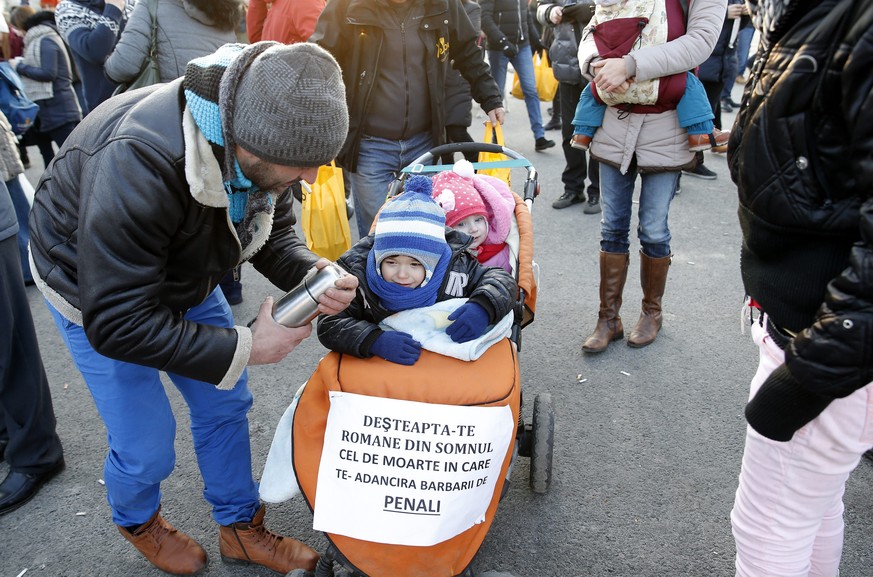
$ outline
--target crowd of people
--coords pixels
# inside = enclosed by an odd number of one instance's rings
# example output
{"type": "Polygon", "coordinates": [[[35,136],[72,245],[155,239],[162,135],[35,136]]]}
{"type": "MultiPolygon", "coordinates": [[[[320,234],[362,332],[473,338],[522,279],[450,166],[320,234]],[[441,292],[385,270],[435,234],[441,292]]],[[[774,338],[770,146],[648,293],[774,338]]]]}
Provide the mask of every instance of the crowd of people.
{"type": "Polygon", "coordinates": [[[505,87],[509,62],[518,75],[536,153],[555,147],[545,130],[560,128],[564,163],[555,210],[581,204],[583,214],[600,214],[599,305],[593,332],[580,343],[584,355],[600,354],[626,336],[620,314],[631,258],[631,223],[636,206],[641,298],[640,317],[625,339],[631,348],[650,346],[663,328],[662,304],[673,253],[668,217],[683,175],[713,180],[702,151],[726,152],[739,195],[743,240],[742,277],[755,317],[753,335],[762,355],[746,411],[749,426],[732,521],[738,576],[837,576],[842,545],[842,494],[847,478],[873,443],[873,356],[867,338],[873,331],[873,162],[870,112],[871,8],[860,0],[591,0],[272,0],[64,0],[11,6],[0,24],[1,51],[39,111],[33,126],[20,135],[0,113],[0,288],[2,349],[0,353],[0,456],[10,467],[0,486],[0,516],[22,507],[66,466],[28,302],[28,290],[38,290],[97,406],[110,445],[103,472],[113,524],[150,563],[171,574],[196,575],[208,564],[204,548],[161,516],[161,484],[174,470],[175,420],[159,375],[166,372],[190,409],[191,433],[224,560],[259,565],[280,573],[314,569],[319,555],[305,543],[268,531],[252,468],[247,414],[253,404],[246,366],[279,363],[311,334],[312,326],[288,328],[275,322],[268,296],[250,327],[236,324],[231,306],[241,301],[240,266],[247,262],[282,290],[291,290],[310,270],[330,264],[309,251],[293,229],[295,191],[333,159],[347,172],[360,240],[340,260],[348,272],[319,301],[318,339],[330,350],[414,365],[422,345],[406,333],[384,330],[378,321],[394,313],[461,296],[468,301],[449,316],[447,335],[457,343],[475,339],[512,310],[517,289],[505,244],[515,203],[505,182],[477,174],[466,159],[438,177],[414,176],[383,210],[389,185],[413,159],[444,142],[470,142],[474,101],[493,125],[506,122],[505,87]],[[558,85],[551,123],[544,125],[532,67],[534,52],[547,53],[558,85]],[[804,49],[839,90],[803,81],[768,82],[788,70],[791,55],[804,49]],[[46,168],[31,202],[22,187],[29,146],[36,146],[46,168]],[[137,91],[126,90],[154,58],[161,82],[137,91]],[[731,99],[731,88],[737,80],[750,84],[741,106],[731,99]],[[741,108],[734,128],[722,125],[721,112],[741,108]],[[747,58],[755,29],[761,37],[757,60],[747,58]],[[446,282],[452,275],[465,278],[461,291],[446,282]]]}

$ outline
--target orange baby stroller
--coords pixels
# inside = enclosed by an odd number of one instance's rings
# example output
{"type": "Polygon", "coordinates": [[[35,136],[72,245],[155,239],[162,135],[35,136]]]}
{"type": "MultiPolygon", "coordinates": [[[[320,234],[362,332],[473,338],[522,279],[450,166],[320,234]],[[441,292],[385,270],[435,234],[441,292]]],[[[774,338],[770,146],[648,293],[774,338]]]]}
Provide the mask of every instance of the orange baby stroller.
{"type": "MultiPolygon", "coordinates": [[[[554,418],[550,394],[537,394],[530,425],[521,420],[521,384],[518,358],[522,329],[534,320],[537,289],[530,208],[537,191],[537,172],[520,154],[497,144],[465,143],[436,147],[405,168],[390,192],[397,193],[409,173],[439,172],[451,166],[430,164],[444,154],[469,151],[499,152],[509,157],[498,165],[527,168],[523,197],[515,193],[515,220],[507,242],[519,290],[507,337],[497,341],[472,363],[424,350],[414,366],[397,365],[379,358],[361,359],[332,352],[322,359],[297,401],[292,424],[293,466],[298,485],[314,515],[314,528],[324,532],[330,542],[316,568],[316,577],[332,577],[337,563],[354,577],[473,577],[471,564],[490,527],[517,455],[531,457],[529,482],[533,492],[547,492],[551,479],[554,418]]],[[[496,162],[474,163],[474,168],[495,167],[496,162]]]]}

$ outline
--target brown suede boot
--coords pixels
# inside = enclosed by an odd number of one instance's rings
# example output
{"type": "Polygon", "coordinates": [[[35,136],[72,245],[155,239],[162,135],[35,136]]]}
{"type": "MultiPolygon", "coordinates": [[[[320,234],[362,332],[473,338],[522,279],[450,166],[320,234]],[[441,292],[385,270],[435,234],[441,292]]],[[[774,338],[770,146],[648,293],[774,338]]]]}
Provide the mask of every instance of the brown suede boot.
{"type": "Polygon", "coordinates": [[[315,569],[319,556],[317,552],[303,543],[294,539],[275,534],[266,529],[263,524],[265,508],[262,504],[250,523],[239,522],[228,526],[221,526],[219,533],[221,558],[226,562],[233,563],[259,565],[283,575],[297,569],[311,571],[315,569]]]}
{"type": "Polygon", "coordinates": [[[629,253],[611,253],[600,251],[600,306],[597,324],[594,331],[585,341],[582,346],[583,351],[589,353],[599,353],[606,349],[610,342],[624,338],[623,327],[619,313],[622,302],[622,296],[629,264],[629,253]]]}
{"type": "Polygon", "coordinates": [[[179,531],[161,517],[160,509],[144,524],[132,532],[118,525],[120,533],[129,541],[144,555],[149,562],[161,570],[174,575],[195,575],[199,573],[207,566],[207,555],[204,549],[195,541],[185,534],[179,531]]]}
{"type": "Polygon", "coordinates": [[[641,315],[636,325],[630,334],[627,345],[638,348],[651,344],[655,339],[662,325],[662,312],[661,303],[665,288],[668,270],[672,259],[672,255],[661,258],[651,258],[640,251],[641,262],[640,271],[643,294],[641,315]]]}

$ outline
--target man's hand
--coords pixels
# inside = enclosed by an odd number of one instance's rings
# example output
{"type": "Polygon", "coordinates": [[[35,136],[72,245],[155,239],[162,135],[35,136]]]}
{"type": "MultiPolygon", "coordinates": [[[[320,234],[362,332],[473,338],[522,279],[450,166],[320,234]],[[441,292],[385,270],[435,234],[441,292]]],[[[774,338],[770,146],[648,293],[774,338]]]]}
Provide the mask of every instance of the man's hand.
{"type": "Polygon", "coordinates": [[[123,12],[124,12],[125,6],[125,0],[105,0],[105,4],[113,5],[114,6],[123,12]]]}
{"type": "Polygon", "coordinates": [[[505,109],[503,107],[499,107],[492,110],[487,113],[488,119],[493,125],[499,124],[503,125],[505,121],[506,115],[505,109]]]}
{"type": "Polygon", "coordinates": [[[553,23],[551,24],[557,25],[561,23],[563,16],[563,6],[555,6],[550,10],[549,15],[549,20],[553,23]]]}
{"type": "Polygon", "coordinates": [[[618,92],[627,81],[627,67],[623,58],[609,58],[593,62],[590,66],[595,75],[593,81],[599,90],[609,93],[612,92],[618,92]]]}
{"type": "Polygon", "coordinates": [[[746,10],[744,4],[732,4],[727,7],[727,19],[736,19],[742,17],[746,10]]]}
{"type": "Polygon", "coordinates": [[[251,327],[252,335],[252,348],[249,358],[248,365],[259,365],[276,363],[282,360],[298,345],[312,333],[311,323],[301,327],[291,328],[278,324],[272,317],[273,297],[267,297],[260,307],[258,315],[251,327]]]}
{"type": "MultiPolygon", "coordinates": [[[[358,285],[358,279],[354,275],[346,274],[335,282],[335,286],[326,290],[319,299],[319,304],[318,309],[321,313],[330,315],[339,313],[347,308],[354,299],[358,285]]],[[[314,264],[319,270],[332,263],[327,258],[322,258],[314,264]]]]}

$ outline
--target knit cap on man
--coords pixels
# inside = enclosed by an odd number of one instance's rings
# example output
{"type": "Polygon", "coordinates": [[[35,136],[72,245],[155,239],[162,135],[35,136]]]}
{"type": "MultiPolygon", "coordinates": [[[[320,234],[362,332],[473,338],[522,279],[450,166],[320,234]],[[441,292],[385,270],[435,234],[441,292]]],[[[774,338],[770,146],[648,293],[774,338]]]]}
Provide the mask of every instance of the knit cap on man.
{"type": "Polygon", "coordinates": [[[229,155],[234,143],[266,162],[295,167],[313,167],[327,164],[338,155],[348,133],[348,113],[341,70],[331,54],[317,45],[309,43],[288,45],[272,42],[260,42],[246,48],[229,65],[221,80],[221,106],[229,155]]]}
{"type": "Polygon", "coordinates": [[[407,179],[404,192],[385,204],[378,216],[375,228],[373,248],[377,272],[383,260],[391,256],[400,255],[412,257],[422,264],[425,270],[425,280],[420,286],[425,286],[432,278],[434,270],[442,257],[447,251],[447,242],[445,236],[445,213],[431,198],[432,186],[430,179],[424,176],[416,175],[407,179]]]}

